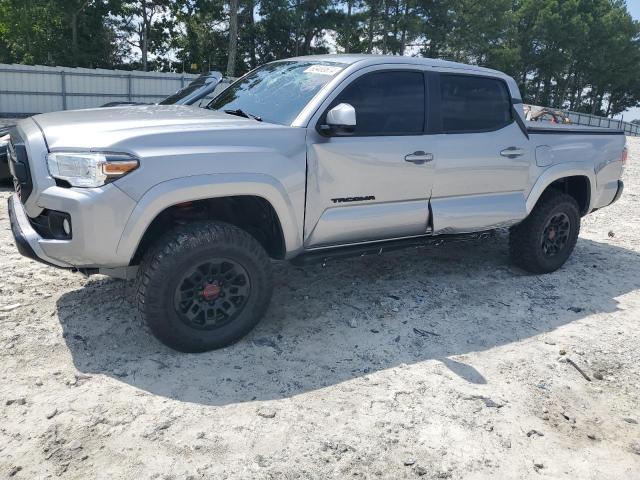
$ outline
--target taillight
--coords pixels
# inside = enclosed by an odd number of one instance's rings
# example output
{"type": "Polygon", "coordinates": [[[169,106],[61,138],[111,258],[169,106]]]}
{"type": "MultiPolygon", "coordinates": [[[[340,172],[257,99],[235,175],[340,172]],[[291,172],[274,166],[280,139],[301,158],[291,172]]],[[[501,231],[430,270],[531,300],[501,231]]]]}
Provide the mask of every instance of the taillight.
{"type": "Polygon", "coordinates": [[[622,165],[624,167],[626,167],[628,162],[628,150],[626,146],[623,149],[621,157],[622,165]]]}

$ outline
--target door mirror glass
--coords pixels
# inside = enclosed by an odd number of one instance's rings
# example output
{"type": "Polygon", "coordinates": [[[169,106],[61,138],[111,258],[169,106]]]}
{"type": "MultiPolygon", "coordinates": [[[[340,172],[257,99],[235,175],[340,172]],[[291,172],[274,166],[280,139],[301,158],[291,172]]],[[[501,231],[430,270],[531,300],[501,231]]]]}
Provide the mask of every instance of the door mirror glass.
{"type": "Polygon", "coordinates": [[[347,103],[340,103],[327,112],[326,119],[326,124],[321,126],[321,129],[326,133],[330,134],[343,135],[352,133],[356,126],[356,112],[354,107],[347,103]]]}

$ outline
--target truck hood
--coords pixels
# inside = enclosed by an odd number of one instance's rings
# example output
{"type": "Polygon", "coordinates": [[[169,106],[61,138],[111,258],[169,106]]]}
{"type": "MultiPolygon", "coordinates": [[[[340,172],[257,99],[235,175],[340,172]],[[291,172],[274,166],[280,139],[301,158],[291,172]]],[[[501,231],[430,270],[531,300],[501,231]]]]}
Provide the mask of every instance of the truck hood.
{"type": "Polygon", "coordinates": [[[99,149],[108,148],[138,136],[153,137],[171,135],[200,130],[223,130],[281,128],[282,126],[267,123],[192,106],[176,105],[143,105],[55,112],[37,115],[32,118],[39,126],[45,137],[49,150],[70,149],[99,149]]]}

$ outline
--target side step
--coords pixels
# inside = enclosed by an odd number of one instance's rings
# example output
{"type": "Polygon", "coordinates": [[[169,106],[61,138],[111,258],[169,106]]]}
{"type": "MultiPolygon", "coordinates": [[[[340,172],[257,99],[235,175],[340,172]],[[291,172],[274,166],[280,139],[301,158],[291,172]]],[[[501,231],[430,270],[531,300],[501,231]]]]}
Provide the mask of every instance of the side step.
{"type": "Polygon", "coordinates": [[[439,235],[435,236],[429,235],[404,239],[374,242],[365,244],[352,245],[312,250],[307,251],[292,259],[291,263],[295,265],[306,265],[318,263],[325,263],[330,259],[336,259],[374,255],[380,255],[386,252],[403,249],[411,247],[426,246],[437,246],[445,243],[467,241],[488,238],[492,235],[492,231],[486,231],[467,234],[461,234],[439,235]]]}

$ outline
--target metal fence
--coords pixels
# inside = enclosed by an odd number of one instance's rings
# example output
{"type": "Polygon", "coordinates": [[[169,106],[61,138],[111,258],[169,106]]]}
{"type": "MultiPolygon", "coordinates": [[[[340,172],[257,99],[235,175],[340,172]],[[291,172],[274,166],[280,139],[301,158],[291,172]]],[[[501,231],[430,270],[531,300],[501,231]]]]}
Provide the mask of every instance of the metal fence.
{"type": "Polygon", "coordinates": [[[188,84],[197,75],[168,73],[58,67],[14,65],[0,64],[0,116],[17,116],[54,111],[97,107],[108,102],[122,101],[146,103],[155,103],[188,84]]]}
{"type": "MultiPolygon", "coordinates": [[[[631,136],[640,136],[640,125],[631,123],[618,119],[614,119],[588,114],[564,110],[564,113],[570,118],[572,123],[578,125],[624,130],[625,134],[631,136]]],[[[545,107],[532,105],[527,105],[535,112],[545,107]]]]}
{"type": "Polygon", "coordinates": [[[579,125],[602,127],[603,128],[611,128],[620,130],[624,130],[627,135],[632,136],[640,136],[640,125],[634,124],[617,119],[614,119],[581,113],[568,111],[567,113],[572,122],[579,125]]]}

